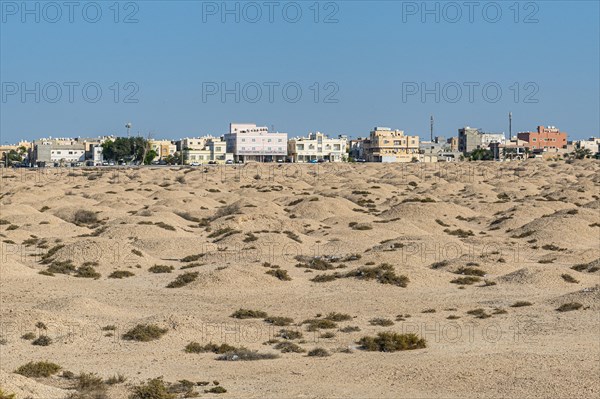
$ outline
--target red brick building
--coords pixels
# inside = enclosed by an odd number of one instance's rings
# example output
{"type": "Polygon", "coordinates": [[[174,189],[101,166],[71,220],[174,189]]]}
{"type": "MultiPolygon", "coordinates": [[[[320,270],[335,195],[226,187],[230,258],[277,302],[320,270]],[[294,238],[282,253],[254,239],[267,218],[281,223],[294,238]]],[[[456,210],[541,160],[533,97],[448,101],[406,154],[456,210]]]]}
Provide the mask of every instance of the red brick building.
{"type": "Polygon", "coordinates": [[[558,131],[560,130],[553,126],[546,127],[538,125],[537,132],[524,132],[517,135],[518,139],[527,142],[526,146],[532,150],[553,150],[562,148],[567,145],[567,133],[558,131]]]}

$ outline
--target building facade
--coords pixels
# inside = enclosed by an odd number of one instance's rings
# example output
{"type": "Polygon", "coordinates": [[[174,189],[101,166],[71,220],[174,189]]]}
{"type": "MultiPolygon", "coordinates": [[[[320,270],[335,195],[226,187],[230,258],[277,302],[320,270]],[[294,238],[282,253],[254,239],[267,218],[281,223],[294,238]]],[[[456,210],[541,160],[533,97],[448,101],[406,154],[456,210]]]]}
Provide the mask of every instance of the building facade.
{"type": "Polygon", "coordinates": [[[194,138],[190,138],[182,139],[178,144],[178,151],[184,150],[184,162],[187,164],[202,164],[210,162],[220,163],[224,163],[229,160],[233,160],[233,154],[228,154],[226,142],[220,138],[216,138],[211,136],[204,136],[206,137],[194,138]]]}
{"type": "Polygon", "coordinates": [[[366,162],[411,162],[419,159],[419,136],[406,136],[402,130],[394,130],[384,127],[376,127],[370,133],[369,139],[364,141],[364,150],[366,162]]]}
{"type": "Polygon", "coordinates": [[[155,151],[158,156],[154,159],[159,161],[164,159],[169,156],[173,156],[177,150],[176,145],[170,140],[149,140],[149,145],[150,149],[155,151]]]}
{"type": "Polygon", "coordinates": [[[477,149],[488,149],[491,143],[505,144],[506,140],[503,133],[485,133],[480,130],[482,129],[467,127],[458,130],[458,151],[464,153],[464,154],[469,153],[477,149]]]}
{"type": "Polygon", "coordinates": [[[348,140],[346,136],[339,136],[336,138],[330,138],[324,134],[317,132],[315,133],[309,133],[308,137],[296,138],[288,140],[288,155],[293,162],[306,162],[322,160],[333,162],[340,162],[347,159],[347,146],[348,140]]]}
{"type": "Polygon", "coordinates": [[[224,137],[226,144],[226,152],[232,153],[235,161],[240,162],[254,161],[263,162],[276,161],[281,162],[285,161],[287,154],[287,133],[279,133],[269,132],[268,127],[260,127],[253,124],[243,124],[231,123],[230,130],[224,137]]]}
{"type": "Polygon", "coordinates": [[[517,135],[518,139],[525,141],[528,148],[535,152],[546,151],[555,151],[562,148],[567,145],[567,133],[562,132],[554,126],[543,127],[539,125],[536,132],[522,132],[517,135]]]}

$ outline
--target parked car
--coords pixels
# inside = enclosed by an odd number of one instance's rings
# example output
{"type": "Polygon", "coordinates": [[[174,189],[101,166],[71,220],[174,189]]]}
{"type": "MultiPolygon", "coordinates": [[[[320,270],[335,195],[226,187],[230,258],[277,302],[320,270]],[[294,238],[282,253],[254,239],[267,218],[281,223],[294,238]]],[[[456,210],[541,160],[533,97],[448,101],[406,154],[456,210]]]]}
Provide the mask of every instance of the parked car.
{"type": "Polygon", "coordinates": [[[192,162],[190,165],[194,167],[201,166],[201,164],[197,162],[192,162]]]}
{"type": "Polygon", "coordinates": [[[234,162],[231,160],[226,160],[226,162],[225,163],[229,165],[233,164],[234,162]]]}

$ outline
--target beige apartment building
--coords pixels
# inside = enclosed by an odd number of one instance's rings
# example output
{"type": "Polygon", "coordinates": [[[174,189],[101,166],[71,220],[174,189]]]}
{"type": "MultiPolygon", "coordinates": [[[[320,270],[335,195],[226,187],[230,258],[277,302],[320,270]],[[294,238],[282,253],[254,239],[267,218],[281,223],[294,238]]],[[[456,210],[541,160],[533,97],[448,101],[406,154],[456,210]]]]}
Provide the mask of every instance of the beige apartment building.
{"type": "Polygon", "coordinates": [[[331,138],[320,132],[309,133],[308,137],[293,138],[288,141],[288,155],[292,162],[307,162],[323,160],[331,162],[339,162],[344,161],[347,157],[347,146],[348,140],[346,136],[339,136],[336,138],[331,138]]]}
{"type": "Polygon", "coordinates": [[[149,144],[150,148],[156,152],[157,156],[156,160],[162,160],[170,155],[174,155],[176,151],[176,145],[171,142],[173,141],[167,140],[149,140],[149,144]]]}
{"type": "Polygon", "coordinates": [[[233,160],[233,154],[228,154],[226,150],[226,142],[218,138],[210,136],[204,136],[206,137],[190,138],[181,139],[178,143],[178,150],[184,149],[185,155],[184,159],[186,164],[204,164],[209,162],[224,163],[229,160],[233,160]]]}
{"type": "Polygon", "coordinates": [[[419,136],[406,136],[402,130],[394,130],[384,127],[376,127],[370,134],[369,139],[365,140],[364,145],[364,152],[366,157],[366,161],[371,162],[411,162],[419,159],[419,151],[420,147],[419,140],[419,136]]]}

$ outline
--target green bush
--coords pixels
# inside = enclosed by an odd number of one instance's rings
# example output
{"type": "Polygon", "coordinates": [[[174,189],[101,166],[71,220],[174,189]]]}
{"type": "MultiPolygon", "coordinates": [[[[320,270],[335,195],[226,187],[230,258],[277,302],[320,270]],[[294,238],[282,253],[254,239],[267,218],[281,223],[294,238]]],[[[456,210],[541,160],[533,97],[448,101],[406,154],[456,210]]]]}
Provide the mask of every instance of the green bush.
{"type": "Polygon", "coordinates": [[[113,272],[108,276],[108,278],[119,279],[131,277],[135,275],[133,272],[127,271],[118,270],[113,272]]]}
{"type": "Polygon", "coordinates": [[[309,351],[307,355],[311,357],[327,357],[331,355],[327,350],[323,348],[318,347],[309,351]]]}
{"type": "Polygon", "coordinates": [[[181,275],[180,275],[173,281],[167,285],[167,288],[179,288],[191,283],[192,282],[196,280],[199,275],[199,272],[187,272],[181,275]]]}
{"type": "Polygon", "coordinates": [[[154,265],[148,269],[149,272],[154,273],[170,273],[174,270],[174,266],[159,265],[154,265]]]}
{"type": "Polygon", "coordinates": [[[278,342],[274,347],[275,349],[279,350],[283,353],[302,353],[306,351],[303,348],[296,344],[292,342],[288,341],[278,342]]]}
{"type": "Polygon", "coordinates": [[[163,378],[154,378],[156,379],[151,379],[146,382],[136,386],[133,386],[132,393],[129,397],[129,399],[175,399],[176,395],[169,392],[167,387],[162,379],[163,378]]]}
{"type": "Polygon", "coordinates": [[[33,341],[32,342],[33,345],[40,346],[48,346],[52,343],[52,339],[49,337],[45,335],[42,335],[33,341]]]}
{"type": "Polygon", "coordinates": [[[82,266],[77,269],[75,275],[75,277],[86,278],[90,278],[97,279],[101,277],[101,274],[97,272],[96,271],[92,266],[86,265],[87,266],[82,266]]]}
{"type": "Polygon", "coordinates": [[[335,312],[330,312],[324,319],[336,322],[347,321],[352,319],[352,315],[335,312]]]}
{"type": "Polygon", "coordinates": [[[212,342],[205,345],[202,345],[196,342],[191,342],[185,347],[184,351],[187,353],[208,353],[210,352],[218,354],[222,354],[236,350],[236,347],[224,343],[220,345],[214,344],[212,342]]]}
{"type": "Polygon", "coordinates": [[[374,326],[381,326],[385,327],[394,325],[394,323],[392,320],[383,318],[374,318],[370,320],[369,319],[369,323],[374,326]]]}
{"type": "Polygon", "coordinates": [[[480,269],[471,267],[460,267],[453,273],[457,274],[473,276],[477,276],[482,277],[488,274],[484,271],[480,269]]]}
{"type": "Polygon", "coordinates": [[[465,277],[463,277],[451,280],[450,282],[454,284],[463,285],[471,285],[477,282],[480,282],[481,280],[479,277],[469,276],[465,277]]]}
{"type": "Polygon", "coordinates": [[[353,277],[354,278],[366,280],[376,280],[382,284],[389,284],[401,287],[406,287],[409,281],[408,277],[401,275],[396,275],[393,266],[386,263],[384,263],[376,267],[362,267],[347,273],[345,277],[349,278],[353,277]]]}
{"type": "Polygon", "coordinates": [[[285,339],[292,340],[297,339],[301,339],[303,336],[302,332],[297,330],[283,329],[282,328],[279,332],[278,336],[285,339]]]}
{"type": "Polygon", "coordinates": [[[532,304],[531,302],[525,301],[518,301],[511,305],[511,307],[520,307],[531,306],[532,304]]]}
{"type": "Polygon", "coordinates": [[[366,336],[360,339],[358,343],[362,349],[369,351],[393,352],[398,351],[420,349],[426,347],[426,341],[414,334],[400,334],[393,332],[381,332],[375,337],[366,336]]]}
{"type": "Polygon", "coordinates": [[[275,317],[272,316],[265,318],[264,321],[270,324],[272,324],[276,326],[287,326],[291,325],[294,321],[292,318],[286,317],[275,317]]]}
{"type": "Polygon", "coordinates": [[[292,280],[287,271],[283,269],[271,269],[266,272],[266,274],[268,274],[277,278],[280,280],[284,281],[288,281],[292,280]]]}
{"type": "Polygon", "coordinates": [[[164,329],[159,327],[155,325],[142,324],[138,324],[133,328],[126,332],[122,337],[126,340],[130,340],[142,342],[147,342],[159,339],[163,335],[167,333],[168,329],[164,329]]]}
{"type": "Polygon", "coordinates": [[[572,283],[579,283],[579,281],[575,279],[575,278],[570,275],[565,273],[560,276],[567,282],[572,283]]]}
{"type": "Polygon", "coordinates": [[[302,325],[303,324],[308,324],[307,330],[313,332],[311,331],[316,331],[322,329],[330,329],[337,328],[337,324],[334,322],[330,320],[324,319],[310,319],[303,321],[302,325]]]}
{"type": "Polygon", "coordinates": [[[61,368],[60,366],[54,363],[45,361],[35,362],[30,362],[21,366],[14,372],[21,375],[26,377],[35,378],[48,377],[52,375],[57,373],[61,368]]]}
{"type": "Polygon", "coordinates": [[[246,309],[241,308],[233,313],[230,317],[240,319],[260,318],[264,318],[268,317],[267,313],[263,311],[246,309]]]}

